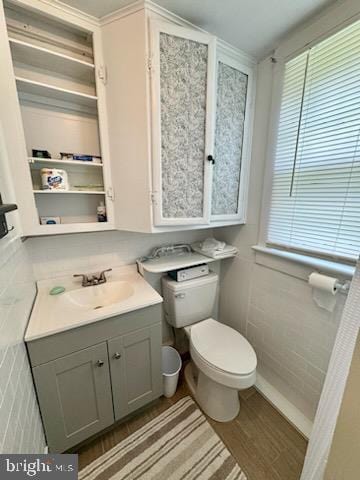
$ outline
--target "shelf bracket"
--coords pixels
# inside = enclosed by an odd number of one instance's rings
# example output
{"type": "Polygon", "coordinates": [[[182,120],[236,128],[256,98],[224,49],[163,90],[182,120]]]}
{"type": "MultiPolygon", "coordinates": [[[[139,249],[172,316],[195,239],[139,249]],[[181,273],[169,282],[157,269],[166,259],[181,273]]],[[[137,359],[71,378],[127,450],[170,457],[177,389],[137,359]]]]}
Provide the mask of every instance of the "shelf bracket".
{"type": "Polygon", "coordinates": [[[105,66],[101,65],[98,69],[98,76],[101,81],[105,86],[107,82],[107,70],[105,66]]]}
{"type": "Polygon", "coordinates": [[[151,56],[148,56],[147,61],[147,68],[150,74],[152,71],[153,65],[152,58],[151,56]]]}
{"type": "Polygon", "coordinates": [[[108,198],[113,201],[114,201],[114,192],[112,187],[108,187],[110,188],[107,188],[106,193],[107,198],[108,198]]]}
{"type": "Polygon", "coordinates": [[[150,191],[150,201],[152,205],[157,205],[157,192],[152,191],[151,193],[150,191]]]}

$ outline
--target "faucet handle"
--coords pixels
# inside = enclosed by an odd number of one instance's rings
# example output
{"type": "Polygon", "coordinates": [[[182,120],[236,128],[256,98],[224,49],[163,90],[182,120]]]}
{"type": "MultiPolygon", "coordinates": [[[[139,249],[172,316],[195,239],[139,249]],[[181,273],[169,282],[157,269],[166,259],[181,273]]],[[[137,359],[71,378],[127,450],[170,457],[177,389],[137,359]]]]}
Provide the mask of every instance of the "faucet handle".
{"type": "Polygon", "coordinates": [[[106,278],[105,273],[113,271],[112,270],[112,268],[110,268],[105,270],[104,270],[100,272],[99,279],[102,282],[106,282],[106,278]]]}
{"type": "Polygon", "coordinates": [[[74,274],[73,277],[81,277],[82,279],[82,286],[86,286],[89,282],[89,279],[87,275],[85,274],[74,274]]]}

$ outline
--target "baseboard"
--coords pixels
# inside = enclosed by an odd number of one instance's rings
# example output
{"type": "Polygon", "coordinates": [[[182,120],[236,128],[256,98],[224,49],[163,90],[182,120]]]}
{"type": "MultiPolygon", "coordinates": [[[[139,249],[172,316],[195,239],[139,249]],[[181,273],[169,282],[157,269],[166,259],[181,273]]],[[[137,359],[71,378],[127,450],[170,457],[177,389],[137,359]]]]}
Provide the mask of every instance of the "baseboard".
{"type": "Polygon", "coordinates": [[[309,438],[313,425],[313,423],[279,392],[259,374],[257,374],[257,379],[255,387],[279,412],[283,416],[306,438],[309,438]]]}

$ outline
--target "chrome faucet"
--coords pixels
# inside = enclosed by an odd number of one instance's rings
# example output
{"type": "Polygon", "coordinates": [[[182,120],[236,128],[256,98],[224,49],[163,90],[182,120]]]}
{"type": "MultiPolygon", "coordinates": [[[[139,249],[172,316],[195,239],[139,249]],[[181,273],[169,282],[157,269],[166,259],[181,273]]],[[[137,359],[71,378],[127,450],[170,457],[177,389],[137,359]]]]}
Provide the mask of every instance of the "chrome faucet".
{"type": "Polygon", "coordinates": [[[107,279],[105,275],[106,272],[109,272],[113,270],[110,268],[105,270],[104,270],[99,273],[89,274],[91,275],[83,274],[74,274],[73,277],[81,277],[82,279],[82,285],[83,287],[99,285],[100,284],[106,283],[107,279]]]}

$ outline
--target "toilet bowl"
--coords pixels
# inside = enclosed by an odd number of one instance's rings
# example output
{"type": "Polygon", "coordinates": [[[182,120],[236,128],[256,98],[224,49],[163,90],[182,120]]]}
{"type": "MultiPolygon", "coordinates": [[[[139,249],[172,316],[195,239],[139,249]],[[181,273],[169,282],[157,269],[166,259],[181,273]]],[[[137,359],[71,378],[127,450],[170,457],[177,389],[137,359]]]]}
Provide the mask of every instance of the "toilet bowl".
{"type": "Polygon", "coordinates": [[[185,327],[185,332],[189,338],[191,362],[185,372],[185,378],[191,392],[198,402],[201,408],[212,418],[220,422],[230,421],[238,415],[240,407],[238,391],[250,387],[255,384],[257,359],[254,350],[248,341],[239,333],[233,329],[211,318],[210,318],[199,322],[189,327],[185,327]]]}
{"type": "Polygon", "coordinates": [[[240,407],[239,390],[248,388],[255,384],[257,360],[255,351],[247,340],[238,331],[210,317],[215,301],[218,278],[216,274],[212,273],[207,276],[183,282],[177,282],[167,277],[163,277],[162,281],[164,301],[165,317],[168,322],[176,328],[184,328],[185,332],[189,339],[191,361],[185,369],[185,379],[192,394],[204,412],[213,419],[220,422],[230,421],[238,415],[240,407]]]}

